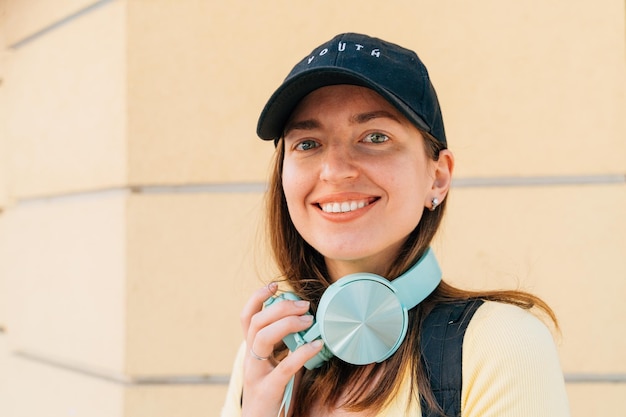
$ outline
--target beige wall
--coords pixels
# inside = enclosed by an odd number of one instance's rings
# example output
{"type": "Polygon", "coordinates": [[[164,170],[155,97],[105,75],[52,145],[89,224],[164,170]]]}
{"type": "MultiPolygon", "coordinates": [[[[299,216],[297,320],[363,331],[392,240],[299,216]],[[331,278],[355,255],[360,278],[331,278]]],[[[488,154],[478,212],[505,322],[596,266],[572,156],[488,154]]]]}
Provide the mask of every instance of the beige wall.
{"type": "Polygon", "coordinates": [[[217,415],[240,334],[237,314],[251,290],[273,278],[258,231],[271,145],[255,139],[255,124],[262,105],[296,60],[339,31],[366,32],[416,49],[429,68],[442,103],[450,145],[457,157],[457,173],[448,217],[435,245],[448,279],[459,285],[475,288],[520,287],[540,294],[556,309],[563,331],[558,340],[574,416],[626,414],[623,398],[626,393],[626,330],[618,322],[626,312],[622,298],[626,291],[626,116],[626,14],[623,1],[438,1],[344,2],[109,0],[0,0],[0,415],[204,416],[217,415]]]}

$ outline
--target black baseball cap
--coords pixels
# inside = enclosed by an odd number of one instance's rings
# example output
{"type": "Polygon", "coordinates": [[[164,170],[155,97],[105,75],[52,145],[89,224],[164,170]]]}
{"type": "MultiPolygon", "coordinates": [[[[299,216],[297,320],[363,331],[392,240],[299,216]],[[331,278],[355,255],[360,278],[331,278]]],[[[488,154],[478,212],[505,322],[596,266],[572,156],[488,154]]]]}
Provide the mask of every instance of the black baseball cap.
{"type": "Polygon", "coordinates": [[[418,128],[427,132],[446,147],[446,138],[441,111],[435,90],[429,78],[426,68],[415,52],[383,40],[356,33],[343,33],[316,48],[294,67],[282,84],[269,99],[258,120],[257,133],[261,139],[277,141],[282,135],[284,127],[296,105],[307,95],[316,89],[326,86],[344,84],[363,86],[374,90],[394,106],[418,128]]]}

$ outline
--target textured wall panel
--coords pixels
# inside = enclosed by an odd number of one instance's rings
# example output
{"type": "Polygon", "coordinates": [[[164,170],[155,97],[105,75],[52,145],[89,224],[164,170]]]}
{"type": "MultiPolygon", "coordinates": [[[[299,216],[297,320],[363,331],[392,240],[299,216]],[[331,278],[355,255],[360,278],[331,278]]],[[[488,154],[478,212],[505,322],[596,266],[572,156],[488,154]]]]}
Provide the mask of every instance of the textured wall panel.
{"type": "MultiPolygon", "coordinates": [[[[9,366],[9,353],[7,345],[7,339],[6,335],[2,332],[0,332],[0,399],[5,399],[10,385],[9,366]]],[[[0,401],[0,414],[4,416],[8,415],[8,406],[5,401],[0,401]]]]}
{"type": "Polygon", "coordinates": [[[6,62],[7,58],[4,52],[5,42],[5,33],[4,26],[6,15],[5,4],[0,3],[0,216],[2,210],[7,204],[9,197],[8,189],[9,185],[8,173],[9,173],[8,167],[9,155],[8,157],[9,146],[6,129],[8,104],[4,85],[6,73],[6,62]]]}
{"type": "Polygon", "coordinates": [[[7,294],[9,294],[10,288],[8,287],[7,272],[7,262],[6,257],[10,251],[9,246],[10,242],[7,240],[6,231],[5,233],[6,216],[0,212],[0,329],[6,329],[7,317],[7,294]]]}
{"type": "Polygon", "coordinates": [[[135,386],[128,388],[126,392],[125,409],[124,415],[128,417],[167,417],[176,416],[195,417],[218,416],[220,412],[226,392],[226,385],[164,385],[162,386],[135,386]]]}
{"type": "Polygon", "coordinates": [[[242,335],[239,323],[239,312],[253,290],[269,282],[272,277],[265,274],[262,255],[256,248],[259,216],[262,209],[261,196],[257,194],[197,194],[185,195],[169,194],[145,195],[133,195],[129,202],[128,225],[128,311],[126,319],[128,328],[127,369],[130,376],[228,374],[242,335]]]}
{"type": "Polygon", "coordinates": [[[124,408],[124,386],[120,384],[89,375],[14,356],[7,359],[6,377],[11,381],[7,386],[7,390],[1,393],[0,412],[7,417],[59,416],[122,417],[124,408]]]}
{"type": "Polygon", "coordinates": [[[441,257],[445,276],[459,286],[482,289],[489,288],[519,288],[534,292],[545,298],[555,310],[561,322],[562,334],[560,341],[563,365],[565,372],[600,373],[625,373],[626,367],[622,354],[626,349],[626,327],[612,325],[610,332],[602,323],[609,323],[626,314],[623,296],[626,292],[626,239],[626,220],[623,214],[626,210],[626,186],[622,185],[553,187],[470,188],[452,190],[450,211],[435,246],[441,257]]]}
{"type": "Polygon", "coordinates": [[[567,390],[570,401],[571,411],[571,417],[603,416],[610,417],[620,417],[626,415],[626,403],[623,398],[626,396],[626,384],[608,384],[582,384],[568,385],[567,390]]]}
{"type": "Polygon", "coordinates": [[[6,307],[7,332],[12,348],[56,361],[104,372],[119,373],[123,371],[126,302],[125,293],[125,196],[122,192],[59,198],[21,203],[3,215],[2,273],[6,292],[3,296],[6,307]]]}
{"type": "Polygon", "coordinates": [[[626,117],[626,70],[625,3],[619,0],[603,0],[594,4],[584,0],[544,2],[540,0],[511,3],[494,0],[475,1],[450,3],[432,2],[419,5],[430,33],[417,41],[426,49],[432,72],[441,93],[450,146],[458,156],[458,173],[462,176],[510,176],[624,173],[626,166],[626,117]]]}
{"type": "Polygon", "coordinates": [[[173,2],[166,0],[147,2],[130,2],[128,6],[128,67],[129,181],[134,184],[168,184],[196,182],[218,182],[261,181],[265,179],[267,162],[274,146],[255,139],[256,118],[265,98],[259,95],[259,60],[267,52],[264,47],[251,39],[252,27],[241,31],[253,16],[256,22],[255,10],[268,8],[264,3],[235,2],[228,3],[197,1],[173,2]]]}
{"type": "Polygon", "coordinates": [[[125,3],[117,1],[106,4],[64,24],[11,51],[7,59],[7,69],[4,85],[6,97],[10,104],[7,108],[7,135],[11,146],[10,165],[13,191],[17,197],[55,194],[124,184],[126,178],[125,123],[125,3]]]}

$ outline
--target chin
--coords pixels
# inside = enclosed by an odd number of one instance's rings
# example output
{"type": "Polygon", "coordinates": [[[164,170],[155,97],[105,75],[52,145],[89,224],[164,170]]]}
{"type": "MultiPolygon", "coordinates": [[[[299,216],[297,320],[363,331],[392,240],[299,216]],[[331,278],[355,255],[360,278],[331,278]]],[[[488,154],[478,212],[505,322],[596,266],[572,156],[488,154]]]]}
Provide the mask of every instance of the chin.
{"type": "MultiPolygon", "coordinates": [[[[368,264],[373,260],[377,260],[377,263],[382,262],[388,258],[386,251],[382,250],[359,250],[355,248],[344,249],[344,250],[331,249],[319,251],[327,261],[333,261],[349,263],[354,263],[367,262],[368,264]]],[[[365,273],[369,271],[361,271],[365,273]]]]}

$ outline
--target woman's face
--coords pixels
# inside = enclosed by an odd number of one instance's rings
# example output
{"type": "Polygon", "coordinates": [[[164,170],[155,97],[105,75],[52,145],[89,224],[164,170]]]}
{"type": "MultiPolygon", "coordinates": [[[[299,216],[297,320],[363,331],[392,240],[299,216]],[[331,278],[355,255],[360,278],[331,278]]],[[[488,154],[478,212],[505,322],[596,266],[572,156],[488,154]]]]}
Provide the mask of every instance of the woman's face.
{"type": "MultiPolygon", "coordinates": [[[[360,86],[338,85],[320,88],[306,96],[294,110],[285,128],[284,142],[283,187],[290,216],[297,230],[307,242],[324,256],[331,278],[335,280],[348,273],[368,271],[381,274],[395,258],[400,247],[420,220],[424,207],[430,207],[433,196],[443,201],[445,193],[441,193],[442,171],[442,158],[437,162],[427,157],[422,136],[416,128],[389,103],[372,90],[360,86]]],[[[446,191],[452,164],[451,155],[445,154],[443,163],[447,165],[446,191]]]]}

